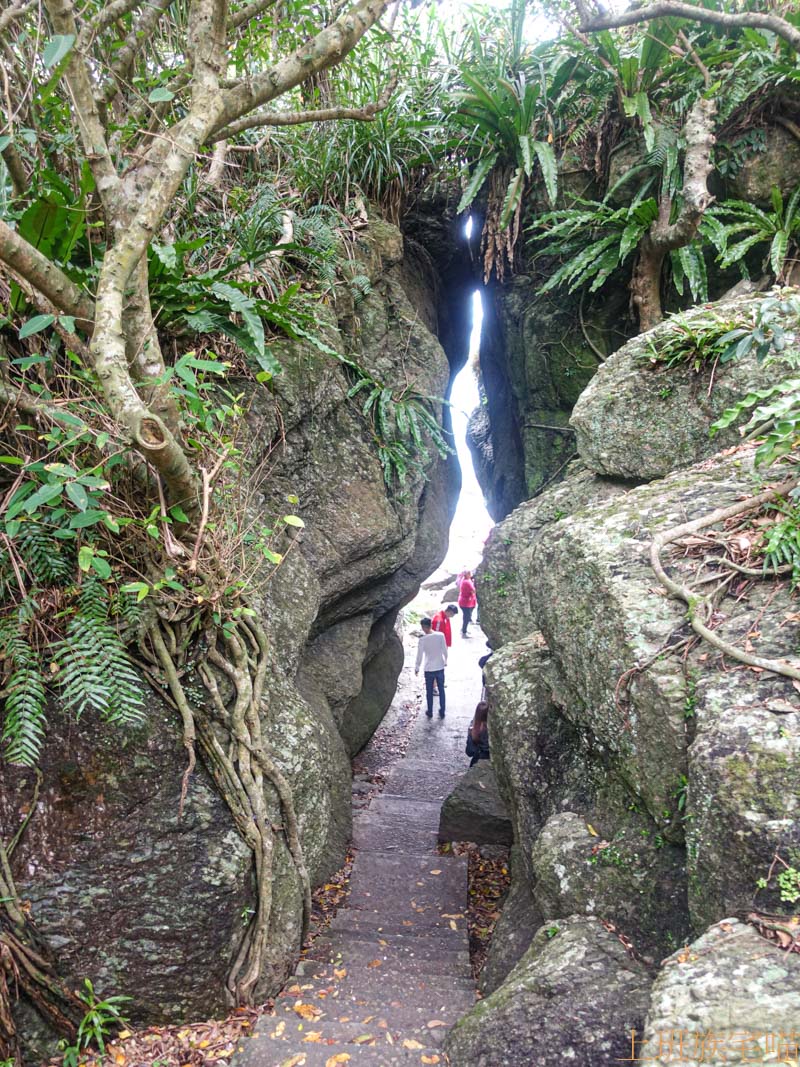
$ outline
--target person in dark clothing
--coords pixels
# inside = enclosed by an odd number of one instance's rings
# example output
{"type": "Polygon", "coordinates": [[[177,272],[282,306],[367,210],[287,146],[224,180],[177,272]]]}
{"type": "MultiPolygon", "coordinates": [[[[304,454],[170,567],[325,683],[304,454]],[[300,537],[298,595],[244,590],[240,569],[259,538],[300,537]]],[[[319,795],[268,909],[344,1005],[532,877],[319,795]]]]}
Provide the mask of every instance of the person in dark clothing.
{"type": "Polygon", "coordinates": [[[470,766],[474,766],[479,760],[490,759],[489,737],[488,728],[488,717],[489,705],[485,700],[477,704],[473,720],[468,730],[466,750],[466,754],[471,757],[470,766]]]}

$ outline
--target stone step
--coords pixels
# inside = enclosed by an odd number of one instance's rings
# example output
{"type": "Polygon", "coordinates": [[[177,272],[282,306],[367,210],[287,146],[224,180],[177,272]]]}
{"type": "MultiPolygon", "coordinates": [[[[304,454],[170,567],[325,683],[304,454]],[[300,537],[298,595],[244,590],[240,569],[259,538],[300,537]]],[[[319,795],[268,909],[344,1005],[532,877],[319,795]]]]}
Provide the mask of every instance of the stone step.
{"type": "Polygon", "coordinates": [[[306,959],[300,962],[297,970],[298,978],[317,973],[321,967],[351,968],[360,967],[377,958],[382,960],[384,967],[397,971],[406,971],[424,976],[449,975],[455,979],[471,977],[470,959],[466,944],[458,949],[446,948],[437,940],[418,937],[408,938],[383,938],[381,934],[341,932],[335,941],[329,940],[319,946],[315,945],[306,959]]]}
{"type": "Polygon", "coordinates": [[[475,1004],[474,991],[469,998],[462,992],[453,995],[449,1001],[441,993],[437,998],[432,991],[423,999],[407,999],[401,990],[394,997],[375,994],[341,992],[339,996],[330,996],[323,999],[305,993],[298,997],[280,997],[276,999],[272,1014],[259,1024],[259,1030],[265,1027],[270,1039],[289,1038],[297,1046],[308,1032],[319,1032],[343,1042],[356,1042],[358,1038],[379,1039],[387,1032],[394,1038],[405,1034],[430,1045],[438,1045],[452,1025],[475,1004]]]}
{"type": "Polygon", "coordinates": [[[393,852],[399,855],[414,854],[434,854],[438,843],[438,825],[434,828],[427,827],[421,828],[416,826],[411,822],[395,816],[374,816],[370,808],[353,819],[352,847],[359,851],[374,851],[393,852]]]}
{"type": "Polygon", "coordinates": [[[385,792],[374,798],[370,806],[370,812],[391,816],[413,821],[416,826],[438,826],[441,809],[441,804],[436,800],[415,798],[403,795],[387,795],[385,792]]]}
{"type": "MultiPolygon", "coordinates": [[[[235,1058],[238,1067],[326,1067],[331,1057],[345,1052],[351,1059],[342,1062],[348,1065],[370,1065],[374,1067],[423,1067],[426,1063],[446,1067],[448,1060],[440,1048],[428,1043],[423,1034],[421,1039],[402,1034],[395,1039],[386,1029],[371,1037],[369,1043],[355,1043],[344,1040],[325,1023],[315,1027],[274,1038],[260,1026],[256,1033],[242,1045],[242,1052],[235,1058]],[[312,1042],[302,1040],[310,1034],[320,1035],[319,1039],[312,1042]]],[[[368,1029],[360,1036],[366,1036],[368,1029]]]]}
{"type": "Polygon", "coordinates": [[[378,931],[384,936],[388,934],[403,934],[409,936],[427,936],[434,934],[451,943],[456,949],[466,944],[466,918],[459,919],[449,917],[464,914],[460,911],[448,912],[420,905],[420,910],[414,910],[404,903],[388,920],[385,910],[369,909],[341,909],[330,923],[331,933],[343,930],[378,931]]]}
{"type": "MultiPolygon", "coordinates": [[[[378,956],[359,967],[325,968],[312,974],[300,976],[274,1000],[275,1016],[288,1017],[294,1022],[296,1016],[303,1018],[303,1012],[296,1009],[298,1002],[312,1006],[315,1014],[341,1014],[335,1005],[344,1003],[364,1006],[393,1020],[398,1010],[426,1009],[432,1004],[439,1004],[439,1010],[459,1014],[475,1002],[475,986],[470,978],[439,974],[428,976],[416,975],[407,971],[388,970],[378,956]]],[[[352,1008],[349,1014],[358,1009],[352,1008]]]]}

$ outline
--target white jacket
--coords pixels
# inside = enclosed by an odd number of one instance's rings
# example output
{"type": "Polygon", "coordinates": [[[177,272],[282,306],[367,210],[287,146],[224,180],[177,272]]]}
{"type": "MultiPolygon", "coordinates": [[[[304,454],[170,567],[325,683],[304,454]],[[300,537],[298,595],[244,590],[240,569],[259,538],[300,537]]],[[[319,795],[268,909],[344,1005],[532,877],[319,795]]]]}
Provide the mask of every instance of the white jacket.
{"type": "Polygon", "coordinates": [[[448,652],[444,634],[440,632],[432,632],[420,638],[418,645],[415,670],[418,671],[422,662],[425,672],[439,671],[446,666],[448,652]]]}

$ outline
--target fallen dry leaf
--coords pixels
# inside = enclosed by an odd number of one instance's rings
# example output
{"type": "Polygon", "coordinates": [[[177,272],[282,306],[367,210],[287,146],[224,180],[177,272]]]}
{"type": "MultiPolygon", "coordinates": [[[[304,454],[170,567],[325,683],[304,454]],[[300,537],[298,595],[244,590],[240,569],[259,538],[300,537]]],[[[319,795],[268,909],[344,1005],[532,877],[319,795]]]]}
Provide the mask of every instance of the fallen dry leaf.
{"type": "Polygon", "coordinates": [[[430,871],[430,874],[436,876],[440,875],[442,873],[441,869],[434,869],[430,871]]]}
{"type": "Polygon", "coordinates": [[[302,1067],[306,1062],[306,1058],[305,1054],[298,1054],[284,1061],[282,1061],[279,1067],[302,1067]]]}
{"type": "Polygon", "coordinates": [[[334,968],[334,974],[335,978],[339,979],[343,979],[347,974],[346,968],[339,968],[341,969],[334,968]]]}
{"type": "Polygon", "coordinates": [[[322,1035],[322,1031],[309,1031],[303,1038],[303,1043],[317,1043],[321,1041],[322,1035]]]}
{"type": "Polygon", "coordinates": [[[368,967],[372,968],[376,968],[382,966],[382,961],[378,959],[374,959],[368,963],[368,967]]]}
{"type": "Polygon", "coordinates": [[[298,1002],[293,1005],[294,1012],[301,1017],[308,1020],[314,1020],[318,1018],[323,1014],[321,1010],[310,1004],[306,1004],[301,1002],[298,1002]]]}
{"type": "Polygon", "coordinates": [[[424,1048],[423,1044],[413,1039],[405,1039],[402,1043],[403,1047],[412,1050],[420,1050],[424,1048]]]}
{"type": "Polygon", "coordinates": [[[428,1029],[433,1029],[439,1027],[447,1026],[447,1023],[441,1020],[436,1019],[428,1021],[427,1025],[428,1029]]]}
{"type": "Polygon", "coordinates": [[[330,1057],[326,1061],[325,1067],[336,1067],[336,1065],[346,1063],[352,1058],[348,1053],[342,1052],[330,1057]]]}
{"type": "Polygon", "coordinates": [[[437,1054],[433,1054],[429,1056],[423,1054],[421,1057],[421,1062],[425,1064],[436,1064],[440,1063],[440,1056],[437,1054]]]}

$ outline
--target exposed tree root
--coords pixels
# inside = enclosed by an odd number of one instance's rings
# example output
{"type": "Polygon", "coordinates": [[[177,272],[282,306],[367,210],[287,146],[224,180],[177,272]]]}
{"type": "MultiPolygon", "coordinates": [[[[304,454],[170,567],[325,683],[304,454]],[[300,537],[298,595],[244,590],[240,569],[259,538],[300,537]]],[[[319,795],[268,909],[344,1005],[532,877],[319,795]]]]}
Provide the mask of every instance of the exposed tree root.
{"type": "Polygon", "coordinates": [[[711,611],[712,596],[701,597],[689,587],[670,578],[661,561],[661,553],[666,546],[714,525],[757,508],[787,494],[800,484],[800,478],[793,476],[772,489],[746,499],[728,507],[717,509],[704,517],[678,525],[657,535],[653,540],[650,551],[650,562],[661,584],[674,596],[687,604],[689,621],[694,631],[701,637],[724,654],[739,662],[800,681],[800,667],[785,660],[770,659],[750,654],[726,641],[707,625],[711,611]]]}
{"type": "Polygon", "coordinates": [[[261,974],[268,941],[272,901],[272,871],[276,831],[282,830],[303,891],[303,938],[307,930],[311,909],[311,886],[304,858],[291,786],[270,756],[261,729],[261,707],[268,660],[268,644],[262,627],[254,617],[241,616],[235,624],[229,622],[220,630],[212,629],[208,646],[194,666],[211,699],[209,706],[192,706],[185,693],[177,662],[185,653],[187,645],[163,619],[153,623],[148,630],[150,641],[168,684],[172,700],[182,717],[183,742],[190,756],[181,789],[181,812],[195,761],[195,745],[198,741],[207,765],[244,841],[253,852],[256,884],[256,908],[228,975],[227,988],[231,1001],[237,1005],[250,1003],[261,974]],[[268,785],[276,792],[284,824],[274,828],[269,816],[268,785]]]}
{"type": "Polygon", "coordinates": [[[0,1061],[10,1061],[16,1066],[22,1063],[20,1043],[12,1012],[12,992],[15,1001],[22,992],[55,1030],[69,1038],[74,1038],[84,1010],[80,1001],[64,984],[56,973],[53,963],[27,915],[26,908],[17,891],[11,871],[8,848],[0,841],[0,896],[4,905],[0,910],[0,1061]]]}

